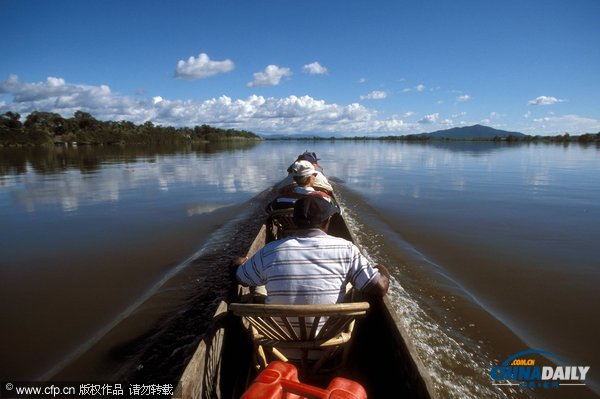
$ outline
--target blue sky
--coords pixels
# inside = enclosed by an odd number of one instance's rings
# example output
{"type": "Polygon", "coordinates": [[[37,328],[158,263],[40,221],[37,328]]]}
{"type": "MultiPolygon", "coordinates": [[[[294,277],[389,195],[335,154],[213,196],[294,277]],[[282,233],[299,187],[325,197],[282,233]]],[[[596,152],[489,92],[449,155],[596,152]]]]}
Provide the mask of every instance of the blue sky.
{"type": "Polygon", "coordinates": [[[101,120],[128,120],[138,123],[149,121],[160,125],[190,126],[206,123],[218,127],[246,129],[263,134],[381,135],[418,133],[478,123],[528,134],[586,133],[600,130],[600,0],[412,1],[154,1],[0,0],[3,16],[0,32],[4,44],[0,61],[0,112],[17,111],[24,117],[34,110],[55,112],[70,118],[77,109],[85,110],[101,120]]]}

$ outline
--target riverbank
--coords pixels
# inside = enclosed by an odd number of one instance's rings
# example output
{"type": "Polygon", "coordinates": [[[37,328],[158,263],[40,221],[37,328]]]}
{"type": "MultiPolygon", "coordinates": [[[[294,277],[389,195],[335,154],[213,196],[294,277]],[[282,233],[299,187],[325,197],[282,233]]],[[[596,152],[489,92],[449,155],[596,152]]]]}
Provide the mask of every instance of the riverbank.
{"type": "Polygon", "coordinates": [[[72,146],[85,145],[143,144],[150,145],[179,144],[205,142],[214,142],[230,140],[262,140],[259,136],[249,131],[232,129],[222,129],[203,124],[199,126],[178,128],[170,126],[165,127],[148,122],[138,125],[128,121],[101,121],[94,118],[91,114],[80,111],[75,112],[73,118],[64,118],[56,113],[34,111],[29,114],[23,123],[21,119],[21,115],[15,112],[7,112],[0,116],[0,146],[25,146],[68,145],[72,146]]]}

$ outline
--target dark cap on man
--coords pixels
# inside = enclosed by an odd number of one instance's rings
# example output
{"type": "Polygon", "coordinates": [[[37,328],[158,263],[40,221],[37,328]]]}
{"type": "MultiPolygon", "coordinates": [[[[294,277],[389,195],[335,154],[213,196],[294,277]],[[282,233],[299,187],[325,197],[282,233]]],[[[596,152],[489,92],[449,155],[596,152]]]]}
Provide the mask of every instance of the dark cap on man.
{"type": "Polygon", "coordinates": [[[321,196],[316,194],[311,194],[297,200],[294,205],[293,219],[297,226],[302,227],[318,227],[330,217],[334,214],[338,212],[337,208],[321,196]]]}
{"type": "Polygon", "coordinates": [[[314,152],[305,151],[305,152],[298,157],[304,160],[306,160],[314,164],[315,162],[316,164],[319,159],[314,152]]]}

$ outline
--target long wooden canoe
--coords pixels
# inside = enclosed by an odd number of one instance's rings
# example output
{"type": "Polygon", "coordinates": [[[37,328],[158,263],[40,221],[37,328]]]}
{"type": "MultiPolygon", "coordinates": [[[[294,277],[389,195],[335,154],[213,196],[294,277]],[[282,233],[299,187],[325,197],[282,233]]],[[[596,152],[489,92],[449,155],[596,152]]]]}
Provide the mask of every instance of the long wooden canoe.
{"type": "MultiPolygon", "coordinates": [[[[370,301],[371,308],[366,317],[356,327],[348,360],[348,369],[341,371],[340,376],[356,380],[364,386],[370,399],[381,398],[436,398],[431,380],[389,299],[385,297],[370,301]]],[[[228,296],[221,301],[213,317],[213,321],[187,366],[181,378],[179,388],[174,397],[187,399],[192,398],[238,398],[246,389],[252,378],[252,344],[239,318],[228,312],[228,303],[238,301],[238,286],[232,282],[232,288],[228,296]]],[[[332,220],[329,233],[356,242],[343,216],[335,215],[332,220]]],[[[264,223],[248,251],[249,257],[268,242],[270,235],[268,226],[264,223]]]]}

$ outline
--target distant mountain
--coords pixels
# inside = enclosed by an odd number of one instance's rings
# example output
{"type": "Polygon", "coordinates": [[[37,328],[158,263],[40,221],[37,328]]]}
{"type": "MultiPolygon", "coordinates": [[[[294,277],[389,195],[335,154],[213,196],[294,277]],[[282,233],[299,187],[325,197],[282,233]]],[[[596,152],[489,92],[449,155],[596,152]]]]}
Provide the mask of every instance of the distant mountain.
{"type": "MultiPolygon", "coordinates": [[[[513,132],[495,129],[490,127],[476,124],[478,125],[459,127],[427,133],[413,134],[401,136],[387,136],[383,138],[395,137],[421,140],[432,139],[453,139],[458,140],[479,139],[490,140],[496,137],[500,137],[505,138],[509,136],[520,137],[526,136],[525,134],[517,132],[513,132]]],[[[332,137],[336,139],[375,139],[382,138],[377,136],[350,137],[338,134],[321,134],[299,133],[297,134],[262,134],[261,137],[268,140],[309,140],[316,139],[325,140],[332,137]]]]}
{"type": "Polygon", "coordinates": [[[478,124],[476,125],[463,127],[459,127],[422,134],[422,135],[437,139],[445,138],[450,139],[492,139],[495,137],[504,137],[513,136],[518,137],[525,136],[523,133],[500,130],[478,124]]]}

